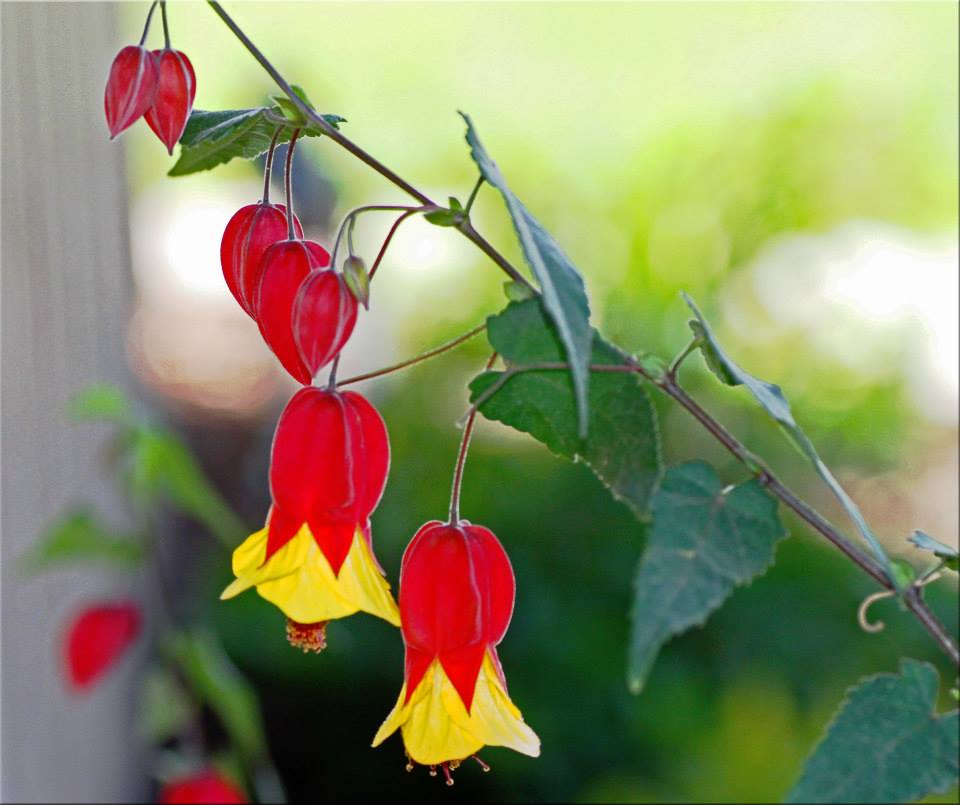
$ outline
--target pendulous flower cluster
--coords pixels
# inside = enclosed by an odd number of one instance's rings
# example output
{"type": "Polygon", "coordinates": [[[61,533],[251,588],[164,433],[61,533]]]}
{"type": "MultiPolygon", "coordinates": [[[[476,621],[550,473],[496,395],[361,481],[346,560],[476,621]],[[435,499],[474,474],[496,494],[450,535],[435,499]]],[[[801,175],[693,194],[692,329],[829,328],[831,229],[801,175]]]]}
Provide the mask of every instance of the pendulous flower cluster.
{"type": "MultiPolygon", "coordinates": [[[[430,522],[417,531],[403,555],[398,608],[374,551],[370,519],[383,493],[391,463],[387,426],[374,406],[359,393],[338,390],[335,380],[337,358],[353,333],[360,305],[369,308],[369,273],[352,249],[340,269],[324,246],[306,238],[291,205],[291,164],[299,131],[292,122],[277,129],[268,153],[262,199],[235,212],[222,235],[220,257],[227,288],[255,324],[281,365],[301,386],[283,409],[273,439],[269,472],[271,503],[264,526],[248,537],[232,554],[233,581],[220,596],[226,600],[252,588],[286,614],[288,641],[305,651],[320,652],[326,647],[326,623],[364,611],[400,628],[405,648],[404,680],[397,703],[373,739],[376,747],[399,729],[410,763],[426,765],[453,783],[451,772],[471,756],[487,771],[488,767],[476,754],[483,746],[503,746],[536,757],[540,742],[509,697],[497,650],[511,620],[515,594],[514,572],[503,546],[491,531],[460,519],[457,505],[452,505],[449,522],[430,522]],[[285,176],[286,205],[270,203],[269,195],[274,149],[285,131],[289,139],[285,176]],[[330,380],[322,386],[317,375],[333,363],[330,380]]],[[[142,116],[171,153],[188,123],[197,84],[188,57],[170,47],[165,4],[161,2],[166,46],[151,53],[143,45],[155,4],[151,9],[140,45],[124,47],[112,63],[105,94],[105,112],[112,139],[142,116]]],[[[92,610],[67,638],[74,685],[84,687],[104,671],[136,635],[140,619],[128,608],[92,610]]],[[[166,787],[163,801],[184,801],[214,789],[224,796],[219,778],[201,775],[166,787]]],[[[454,486],[456,501],[472,416],[461,449],[454,486]]]]}
{"type": "Polygon", "coordinates": [[[111,66],[104,95],[104,108],[111,140],[143,117],[171,155],[175,144],[180,140],[189,118],[196,92],[196,78],[191,62],[185,54],[170,47],[168,35],[164,48],[150,51],[141,44],[125,46],[116,56],[111,66]]]}
{"type": "MultiPolygon", "coordinates": [[[[484,746],[505,746],[536,757],[540,742],[509,698],[496,647],[506,632],[513,610],[515,583],[509,559],[493,532],[451,516],[450,523],[431,522],[419,530],[404,553],[398,609],[374,552],[370,518],[384,491],[391,459],[386,425],[373,405],[358,393],[338,390],[333,377],[323,388],[317,384],[317,373],[336,360],[353,332],[360,303],[367,304],[367,282],[348,282],[321,244],[304,239],[301,226],[290,209],[290,166],[296,134],[287,153],[287,206],[270,204],[268,193],[273,149],[268,156],[263,201],[241,208],[227,224],[220,248],[225,282],[240,306],[257,322],[263,338],[290,375],[303,385],[282,411],[273,439],[269,476],[272,503],[264,527],[250,536],[233,554],[234,580],[220,596],[226,600],[252,588],[286,614],[288,641],[306,651],[320,652],[326,645],[325,624],[363,610],[401,628],[406,650],[405,680],[398,702],[374,738],[374,747],[400,729],[411,769],[417,763],[441,770],[452,785],[451,771],[484,746]]],[[[347,260],[355,273],[362,261],[352,255],[347,260]]]]}

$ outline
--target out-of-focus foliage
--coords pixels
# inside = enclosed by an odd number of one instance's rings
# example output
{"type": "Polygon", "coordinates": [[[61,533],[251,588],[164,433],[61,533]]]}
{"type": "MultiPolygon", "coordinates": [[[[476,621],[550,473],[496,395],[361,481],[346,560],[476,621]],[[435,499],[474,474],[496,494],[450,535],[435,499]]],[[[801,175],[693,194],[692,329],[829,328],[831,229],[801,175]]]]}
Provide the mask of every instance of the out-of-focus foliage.
{"type": "MultiPolygon", "coordinates": [[[[285,75],[303,85],[318,106],[347,116],[351,137],[438,198],[465,197],[475,178],[455,109],[469,110],[515,191],[581,269],[594,302],[594,322],[613,342],[670,357],[688,337],[679,289],[695,295],[738,364],[786,388],[798,419],[843,482],[893,479],[897,496],[851,490],[890,551],[916,526],[950,539],[922,521],[898,526],[907,498],[943,508],[943,486],[904,486],[956,439],[955,424],[927,420],[907,377],[918,362],[915,330],[883,320],[824,315],[807,250],[781,269],[771,290],[766,267],[799,237],[828,251],[847,226],[954,243],[957,218],[957,8],[950,4],[249,4],[230,9],[285,75]]],[[[514,699],[544,743],[539,761],[490,750],[491,775],[464,767],[456,782],[474,799],[597,801],[769,801],[784,798],[845,691],[861,676],[894,670],[903,654],[942,663],[929,639],[893,603],[877,604],[889,628],[867,636],[855,626],[856,606],[875,587],[791,520],[771,571],[732,596],[708,623],[667,644],[639,698],[628,693],[625,676],[631,584],[645,529],[585,468],[557,460],[542,447],[482,421],[464,479],[462,514],[495,530],[510,551],[519,584],[515,617],[501,652],[514,699]]],[[[391,705],[402,673],[402,645],[390,626],[363,616],[330,627],[328,650],[307,658],[285,645],[282,617],[252,594],[224,605],[215,601],[229,573],[225,557],[190,543],[187,567],[201,608],[264,697],[268,742],[292,798],[420,800],[450,796],[427,775],[404,775],[400,741],[369,751],[373,733],[391,705]]],[[[421,523],[444,514],[466,383],[487,357],[479,338],[447,357],[368,387],[390,427],[393,451],[391,479],[373,525],[378,554],[395,582],[402,548],[421,523]]],[[[379,270],[371,291],[371,314],[385,323],[365,353],[347,347],[342,373],[384,365],[465,330],[503,306],[502,277],[452,231],[411,223],[379,270]]],[[[199,108],[239,108],[264,103],[276,89],[203,4],[172,5],[173,44],[189,53],[197,71],[199,108]]],[[[683,381],[756,453],[839,523],[842,516],[777,432],[744,395],[724,390],[692,359],[684,365],[683,381]]],[[[340,214],[356,204],[398,201],[397,192],[321,137],[300,150],[334,184],[340,214]]],[[[725,483],[740,483],[745,475],[684,415],[657,398],[667,462],[706,457],[725,483]]],[[[263,422],[243,468],[232,467],[236,502],[256,528],[267,510],[266,454],[275,418],[263,422]]],[[[171,164],[136,126],[127,137],[134,198],[164,177],[171,164]]],[[[509,219],[488,187],[474,207],[478,229],[522,265],[509,219]]],[[[229,179],[259,182],[252,168],[234,162],[216,173],[174,180],[188,194],[229,179]]],[[[933,606],[956,627],[949,580],[926,588],[933,606]]],[[[357,230],[364,257],[377,248],[382,228],[357,230]]],[[[138,37],[143,14],[130,7],[129,38],[138,37]]]]}

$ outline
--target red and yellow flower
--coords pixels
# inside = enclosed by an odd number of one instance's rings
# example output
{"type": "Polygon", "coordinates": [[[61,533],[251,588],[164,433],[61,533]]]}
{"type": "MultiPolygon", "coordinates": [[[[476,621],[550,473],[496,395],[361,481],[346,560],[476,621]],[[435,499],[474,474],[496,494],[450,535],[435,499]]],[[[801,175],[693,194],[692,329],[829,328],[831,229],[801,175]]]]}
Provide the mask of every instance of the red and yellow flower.
{"type": "Polygon", "coordinates": [[[405,650],[405,680],[395,707],[374,737],[373,746],[377,746],[399,728],[411,762],[441,767],[450,783],[449,771],[486,745],[507,747],[531,756],[539,756],[540,742],[510,698],[496,649],[508,628],[514,606],[515,584],[511,563],[497,537],[490,530],[461,521],[456,525],[432,522],[422,527],[412,539],[403,557],[400,586],[400,609],[405,650]]]}
{"type": "Polygon", "coordinates": [[[360,394],[304,387],[290,400],[279,420],[272,448],[270,475],[272,503],[265,528],[253,534],[233,552],[233,570],[236,578],[220,596],[226,600],[252,587],[287,614],[290,641],[306,649],[320,650],[324,644],[323,629],[327,621],[364,611],[399,626],[399,612],[372,549],[369,517],[381,497],[389,466],[389,443],[385,424],[376,409],[360,394]]]}

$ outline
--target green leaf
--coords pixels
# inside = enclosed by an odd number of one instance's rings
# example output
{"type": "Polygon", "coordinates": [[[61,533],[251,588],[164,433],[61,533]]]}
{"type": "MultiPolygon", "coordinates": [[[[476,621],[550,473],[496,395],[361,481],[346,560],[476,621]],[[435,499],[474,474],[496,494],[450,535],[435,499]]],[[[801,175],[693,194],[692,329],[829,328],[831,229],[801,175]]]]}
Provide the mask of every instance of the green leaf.
{"type": "Polygon", "coordinates": [[[437,209],[423,214],[424,219],[434,225],[442,227],[455,227],[460,225],[464,219],[464,214],[462,210],[444,209],[437,209]]]}
{"type": "Polygon", "coordinates": [[[786,535],[777,513],[777,504],[756,479],[734,486],[724,487],[712,467],[704,462],[690,462],[668,470],[652,502],[653,521],[647,535],[647,545],[635,576],[635,596],[629,652],[628,682],[634,694],[641,691],[662,645],[672,637],[704,622],[738,586],[747,584],[773,564],[776,543],[786,535]]]}
{"type": "Polygon", "coordinates": [[[931,664],[903,658],[899,674],[884,673],[863,679],[850,691],[806,765],[799,780],[787,798],[786,802],[833,803],[859,802],[890,803],[913,801],[932,793],[944,792],[958,781],[958,735],[960,731],[960,713],[956,710],[940,715],[934,711],[939,683],[936,669],[931,664]]]}
{"type": "Polygon", "coordinates": [[[904,589],[913,583],[917,578],[917,572],[913,565],[903,559],[896,558],[891,560],[890,567],[897,589],[904,589]]]}
{"type": "Polygon", "coordinates": [[[499,168],[483,147],[468,115],[461,113],[467,125],[466,139],[471,149],[471,154],[484,179],[499,190],[503,197],[517,233],[524,254],[541,288],[545,309],[556,327],[562,342],[572,377],[577,409],[577,430],[582,439],[587,436],[589,417],[588,387],[591,380],[589,370],[593,332],[589,323],[590,310],[583,280],[576,268],[555,240],[510,190],[499,168]]]}
{"type": "Polygon", "coordinates": [[[509,301],[519,302],[534,298],[536,294],[530,287],[513,280],[509,280],[503,283],[503,287],[505,295],[509,301]]]}
{"type": "Polygon", "coordinates": [[[131,405],[125,393],[118,387],[108,384],[93,384],[75,395],[70,401],[68,408],[71,417],[75,420],[81,421],[90,420],[126,423],[131,420],[131,405]]]}
{"type": "Polygon", "coordinates": [[[187,729],[194,716],[193,708],[186,692],[177,678],[169,669],[159,665],[155,665],[148,669],[143,679],[137,716],[137,731],[146,740],[155,744],[161,744],[178,737],[187,729]]]}
{"type": "Polygon", "coordinates": [[[915,530],[913,534],[907,540],[920,549],[932,552],[936,556],[942,559],[947,567],[955,571],[958,569],[958,560],[960,560],[960,553],[956,549],[937,540],[924,532],[920,530],[915,530]]]}
{"type": "MultiPolygon", "coordinates": [[[[226,163],[236,157],[251,160],[266,152],[279,123],[269,117],[284,119],[283,113],[279,106],[237,110],[215,111],[193,110],[180,141],[180,157],[167,175],[179,176],[210,169],[218,165],[226,163]]],[[[290,124],[283,128],[277,144],[288,142],[297,126],[290,124]]],[[[312,125],[301,129],[301,136],[322,136],[323,132],[319,127],[312,125]]],[[[324,119],[336,128],[345,119],[336,115],[323,115],[324,119]]]]}
{"type": "Polygon", "coordinates": [[[167,655],[177,664],[194,696],[213,710],[236,748],[251,762],[266,758],[265,735],[257,696],[253,688],[232,663],[215,636],[207,630],[196,629],[190,632],[175,633],[168,641],[165,647],[167,655]]]}
{"type": "MultiPolygon", "coordinates": [[[[480,406],[481,414],[529,434],[560,456],[586,463],[610,490],[614,497],[628,504],[638,517],[646,516],[649,500],[662,471],[656,415],[638,374],[595,372],[589,387],[589,435],[586,441],[579,439],[574,389],[569,373],[562,370],[528,371],[514,376],[480,406]]],[[[539,299],[511,303],[503,312],[488,318],[488,341],[512,368],[538,363],[564,362],[564,348],[539,299]]],[[[622,365],[623,355],[594,332],[592,363],[622,365]]],[[[500,372],[485,372],[470,382],[471,398],[474,402],[504,375],[500,372]]]]}
{"type": "Polygon", "coordinates": [[[696,318],[694,333],[702,338],[701,349],[707,363],[718,377],[729,385],[745,385],[767,414],[773,417],[792,444],[810,461],[818,473],[847,512],[891,580],[895,582],[888,557],[857,506],[821,459],[814,445],[795,421],[789,404],[779,386],[764,381],[745,371],[724,352],[707,321],[691,298],[684,292],[683,297],[696,318]]]}
{"type": "Polygon", "coordinates": [[[32,573],[55,565],[85,562],[98,562],[122,568],[132,568],[143,560],[143,550],[141,544],[132,537],[115,533],[101,522],[93,512],[84,507],[65,512],[50,526],[30,552],[24,555],[21,560],[24,571],[32,573]]]}
{"type": "Polygon", "coordinates": [[[247,531],[243,523],[213,487],[186,445],[173,433],[163,430],[144,427],[137,432],[133,445],[131,481],[133,496],[143,505],[159,497],[167,500],[186,514],[194,518],[228,547],[235,547],[247,531]]]}

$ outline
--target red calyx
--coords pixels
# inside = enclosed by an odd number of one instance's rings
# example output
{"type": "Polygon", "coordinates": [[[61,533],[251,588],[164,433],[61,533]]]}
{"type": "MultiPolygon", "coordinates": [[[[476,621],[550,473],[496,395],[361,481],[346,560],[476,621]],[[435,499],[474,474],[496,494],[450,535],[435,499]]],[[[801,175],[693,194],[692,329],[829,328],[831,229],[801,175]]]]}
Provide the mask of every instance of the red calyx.
{"type": "Polygon", "coordinates": [[[249,802],[245,795],[215,770],[211,769],[194,775],[171,780],[162,787],[158,800],[162,805],[178,805],[182,803],[218,803],[222,805],[249,802]]]}
{"type": "Polygon", "coordinates": [[[301,359],[294,338],[292,324],[293,304],[302,281],[313,271],[327,267],[330,257],[324,248],[313,241],[293,239],[278,242],[268,248],[264,254],[258,269],[259,277],[254,298],[254,313],[263,337],[286,370],[303,385],[311,383],[313,374],[301,359]]]}
{"type": "Polygon", "coordinates": [[[64,651],[67,677],[71,685],[78,691],[88,689],[118,661],[141,632],[141,618],[139,606],[134,602],[119,602],[88,607],[80,612],[69,625],[65,634],[64,651]]]}
{"type": "MultiPolygon", "coordinates": [[[[256,319],[254,308],[255,293],[260,275],[259,271],[264,253],[277,242],[286,240],[288,232],[286,206],[260,202],[245,206],[233,215],[224,230],[220,250],[221,264],[224,276],[231,293],[247,314],[256,319]]],[[[302,237],[303,231],[299,221],[294,215],[294,228],[298,237],[302,237]]]]}
{"type": "Polygon", "coordinates": [[[437,657],[469,712],[484,653],[490,649],[497,665],[495,646],[502,640],[512,616],[515,593],[515,581],[509,558],[495,535],[486,528],[462,521],[456,526],[435,521],[424,525],[412,539],[404,554],[401,571],[399,603],[406,654],[405,675],[408,701],[433,660],[437,657]]]}
{"type": "Polygon", "coordinates": [[[105,90],[104,103],[107,125],[112,139],[131,125],[151,108],[158,90],[159,75],[155,57],[145,47],[132,45],[122,48],[112,63],[105,90]]]}
{"type": "Polygon", "coordinates": [[[168,48],[154,50],[152,54],[156,61],[158,77],[157,90],[153,103],[145,113],[146,122],[172,155],[174,145],[180,140],[190,115],[196,91],[196,82],[194,70],[188,58],[182,52],[168,48]]]}
{"type": "Polygon", "coordinates": [[[358,527],[368,536],[368,519],[382,495],[389,467],[390,451],[386,426],[376,409],[362,396],[354,392],[336,392],[307,386],[296,393],[287,405],[279,420],[272,447],[270,481],[273,504],[269,518],[269,533],[265,561],[288,542],[306,521],[335,574],[339,572],[358,527]]]}
{"type": "Polygon", "coordinates": [[[337,356],[352,334],[357,318],[358,302],[340,275],[335,270],[325,270],[312,273],[303,280],[293,304],[292,330],[300,359],[313,376],[337,356]]]}

